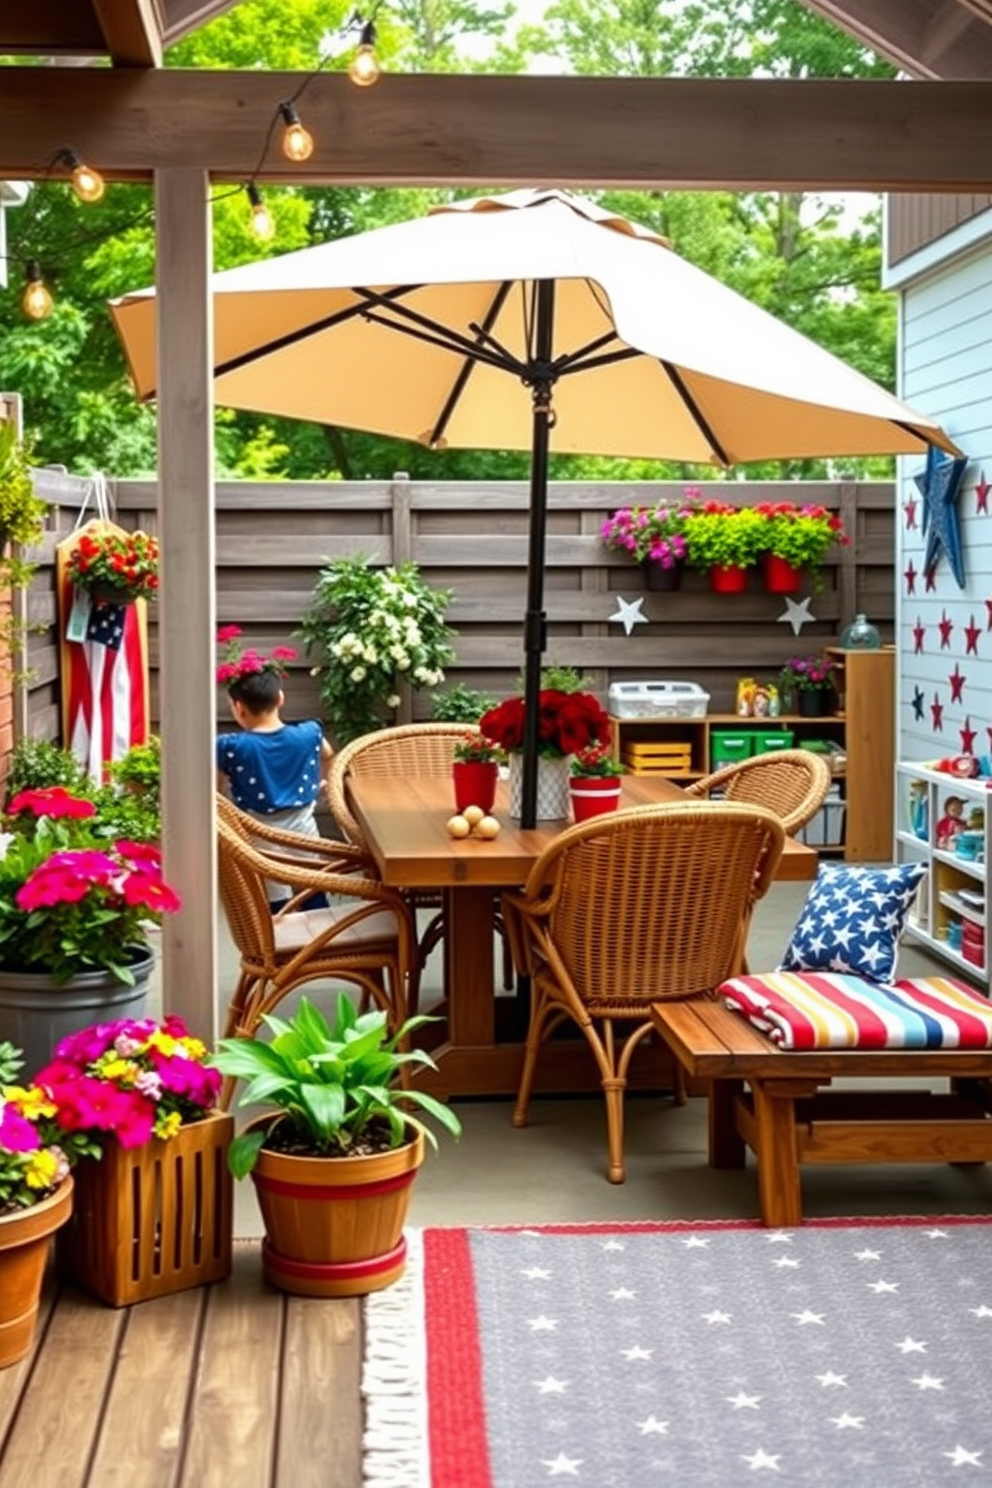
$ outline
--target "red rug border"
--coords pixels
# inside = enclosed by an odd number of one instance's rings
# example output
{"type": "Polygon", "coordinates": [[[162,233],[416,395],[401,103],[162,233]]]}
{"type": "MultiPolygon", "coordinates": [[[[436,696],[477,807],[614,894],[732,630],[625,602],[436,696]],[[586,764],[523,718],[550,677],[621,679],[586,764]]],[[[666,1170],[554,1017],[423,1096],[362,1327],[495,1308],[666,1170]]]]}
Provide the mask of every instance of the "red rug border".
{"type": "MultiPolygon", "coordinates": [[[[471,1233],[614,1234],[687,1233],[697,1231],[761,1231],[765,1228],[757,1220],[704,1220],[568,1222],[502,1225],[422,1226],[426,1350],[427,1409],[432,1488],[493,1488],[489,1459],[481,1351],[470,1246],[471,1233]]],[[[782,1229],[961,1226],[971,1224],[992,1226],[992,1215],[853,1216],[806,1219],[801,1225],[782,1229]]]]}

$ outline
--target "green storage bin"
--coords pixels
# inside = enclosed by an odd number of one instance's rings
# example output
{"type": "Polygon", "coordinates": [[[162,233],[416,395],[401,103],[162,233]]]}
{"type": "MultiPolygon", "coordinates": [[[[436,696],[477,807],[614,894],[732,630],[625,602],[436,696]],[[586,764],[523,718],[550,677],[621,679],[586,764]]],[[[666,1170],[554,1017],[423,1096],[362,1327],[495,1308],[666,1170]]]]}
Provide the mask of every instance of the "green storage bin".
{"type": "Polygon", "coordinates": [[[745,730],[733,731],[713,730],[710,735],[711,768],[715,769],[723,765],[737,762],[751,756],[755,735],[753,731],[745,730]]]}
{"type": "Polygon", "coordinates": [[[776,750],[793,748],[794,739],[794,731],[785,729],[780,729],[775,731],[763,732],[754,732],[753,753],[760,754],[776,750]]]}

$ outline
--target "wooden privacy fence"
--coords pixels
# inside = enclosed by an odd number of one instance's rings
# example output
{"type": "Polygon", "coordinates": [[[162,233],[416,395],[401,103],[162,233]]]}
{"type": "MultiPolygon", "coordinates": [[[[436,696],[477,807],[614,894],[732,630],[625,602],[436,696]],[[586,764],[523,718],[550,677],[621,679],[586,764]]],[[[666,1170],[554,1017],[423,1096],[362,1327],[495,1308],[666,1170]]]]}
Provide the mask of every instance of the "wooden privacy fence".
{"type": "MultiPolygon", "coordinates": [[[[765,593],[755,570],[744,596],[713,595],[704,575],[688,572],[676,594],[648,592],[638,565],[602,546],[600,524],[617,507],[683,497],[682,483],[553,483],[549,490],[545,577],[549,661],[581,667],[605,702],[610,682],[643,679],[696,681],[711,695],[711,711],[732,710],[736,678],[748,674],[772,680],[787,655],[818,652],[860,610],[891,640],[894,614],[894,486],[886,481],[835,483],[703,483],[703,494],[743,505],[773,498],[818,502],[840,514],[852,545],[833,549],[809,608],[816,620],[794,636],[782,597],[765,593]],[[628,634],[612,619],[619,597],[641,603],[645,620],[628,634]]],[[[286,682],[288,718],[320,715],[311,659],[292,635],[309,604],[319,569],[332,558],[365,553],[374,563],[415,562],[429,585],[453,591],[447,619],[457,634],[447,680],[503,695],[514,690],[522,665],[530,490],[525,482],[431,483],[396,476],[393,480],[352,483],[219,483],[216,490],[217,622],[241,624],[247,642],[266,650],[277,644],[296,645],[301,653],[286,682]]],[[[46,492],[59,502],[30,598],[30,617],[46,628],[30,640],[29,659],[34,675],[28,691],[25,728],[35,737],[58,738],[58,654],[55,640],[53,545],[74,523],[72,480],[54,478],[46,492]]],[[[154,482],[124,481],[110,484],[119,522],[155,531],[157,494],[154,482]]],[[[158,637],[154,604],[149,608],[153,724],[157,726],[158,637]]],[[[430,695],[417,692],[401,711],[417,719],[430,717],[430,695]]],[[[183,574],[165,575],[182,597],[183,574]]],[[[228,717],[219,693],[218,719],[228,717]]]]}

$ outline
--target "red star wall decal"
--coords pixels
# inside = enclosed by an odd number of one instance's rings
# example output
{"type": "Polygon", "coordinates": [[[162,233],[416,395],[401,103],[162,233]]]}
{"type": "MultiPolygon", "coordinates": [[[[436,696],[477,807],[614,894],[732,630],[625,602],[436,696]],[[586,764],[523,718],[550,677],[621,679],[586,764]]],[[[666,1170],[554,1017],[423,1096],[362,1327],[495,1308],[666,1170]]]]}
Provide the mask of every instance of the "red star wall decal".
{"type": "Polygon", "coordinates": [[[911,498],[904,503],[904,509],[906,520],[906,526],[907,530],[915,530],[917,526],[916,518],[917,502],[915,499],[911,498]]]}
{"type": "Polygon", "coordinates": [[[976,515],[988,515],[988,498],[992,487],[984,479],[984,471],[982,471],[980,478],[975,487],[976,505],[976,515]]]}
{"type": "Polygon", "coordinates": [[[966,655],[971,654],[978,656],[978,640],[981,633],[980,628],[976,625],[974,615],[970,615],[969,624],[965,629],[966,645],[966,655]]]}
{"type": "Polygon", "coordinates": [[[942,613],[942,617],[938,624],[940,632],[940,649],[949,648],[951,635],[954,627],[953,621],[949,618],[945,609],[942,613]]]}
{"type": "Polygon", "coordinates": [[[936,568],[931,568],[925,572],[925,593],[935,592],[936,588],[936,568]]]}
{"type": "Polygon", "coordinates": [[[932,726],[935,731],[943,731],[943,705],[939,699],[939,695],[935,694],[931,706],[932,726]]]}
{"type": "Polygon", "coordinates": [[[915,584],[917,573],[913,563],[911,558],[904,574],[907,588],[907,595],[915,595],[915,584]]]}
{"type": "Polygon", "coordinates": [[[961,748],[962,753],[972,755],[974,751],[974,742],[976,737],[977,731],[970,727],[970,716],[967,716],[963,725],[960,730],[961,748]]]}
{"type": "Polygon", "coordinates": [[[921,654],[924,650],[924,640],[926,628],[917,616],[917,620],[912,632],[914,639],[914,654],[921,654]]]}
{"type": "Polygon", "coordinates": [[[949,676],[948,680],[951,690],[951,703],[958,703],[962,701],[962,690],[966,679],[965,675],[961,673],[958,663],[956,661],[954,670],[949,676]]]}

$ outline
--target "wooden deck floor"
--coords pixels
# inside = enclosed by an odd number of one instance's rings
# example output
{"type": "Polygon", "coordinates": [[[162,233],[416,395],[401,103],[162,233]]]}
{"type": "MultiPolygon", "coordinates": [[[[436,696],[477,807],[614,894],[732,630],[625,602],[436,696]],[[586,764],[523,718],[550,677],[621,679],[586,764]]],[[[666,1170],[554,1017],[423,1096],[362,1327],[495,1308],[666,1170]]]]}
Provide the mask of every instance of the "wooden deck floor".
{"type": "Polygon", "coordinates": [[[228,1281],[116,1310],[49,1276],[34,1355],[0,1373],[0,1485],[5,1488],[351,1488],[360,1485],[361,1406],[360,1401],[361,1314],[358,1300],[293,1299],[269,1288],[262,1279],[258,1242],[236,1242],[233,1275],[228,1281]]]}

